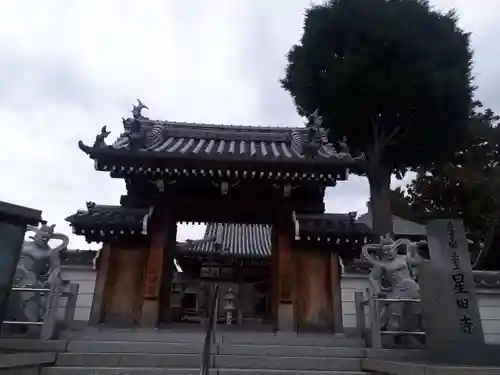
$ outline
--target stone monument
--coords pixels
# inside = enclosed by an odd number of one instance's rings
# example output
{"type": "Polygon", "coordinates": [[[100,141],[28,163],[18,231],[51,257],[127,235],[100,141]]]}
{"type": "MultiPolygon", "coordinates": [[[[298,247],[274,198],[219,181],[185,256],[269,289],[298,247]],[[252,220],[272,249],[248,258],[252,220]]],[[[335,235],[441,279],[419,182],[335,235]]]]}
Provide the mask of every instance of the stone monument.
{"type": "Polygon", "coordinates": [[[483,333],[467,241],[463,224],[461,220],[437,219],[431,221],[427,227],[430,260],[423,263],[419,269],[419,281],[422,291],[422,301],[428,346],[431,356],[436,360],[459,364],[474,364],[485,363],[489,361],[484,354],[486,353],[483,333]]]}

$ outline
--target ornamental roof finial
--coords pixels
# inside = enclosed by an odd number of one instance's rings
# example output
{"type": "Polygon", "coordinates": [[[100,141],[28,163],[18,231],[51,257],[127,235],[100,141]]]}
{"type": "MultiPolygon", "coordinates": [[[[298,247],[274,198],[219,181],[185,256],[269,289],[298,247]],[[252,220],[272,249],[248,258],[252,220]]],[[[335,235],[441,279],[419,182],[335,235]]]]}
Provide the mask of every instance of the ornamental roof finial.
{"type": "Polygon", "coordinates": [[[138,98],[137,101],[138,101],[138,105],[133,105],[132,113],[134,119],[140,119],[145,118],[142,114],[142,110],[144,109],[148,109],[149,111],[149,107],[146,105],[138,98]]]}

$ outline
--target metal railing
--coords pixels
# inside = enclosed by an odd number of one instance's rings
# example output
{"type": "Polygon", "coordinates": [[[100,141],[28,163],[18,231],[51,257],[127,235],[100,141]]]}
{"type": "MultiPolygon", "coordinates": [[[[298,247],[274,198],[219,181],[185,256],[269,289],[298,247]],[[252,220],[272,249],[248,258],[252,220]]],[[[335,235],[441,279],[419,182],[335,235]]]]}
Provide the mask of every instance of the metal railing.
{"type": "Polygon", "coordinates": [[[400,330],[394,331],[386,330],[382,330],[381,323],[380,308],[382,303],[386,304],[397,303],[421,303],[421,299],[399,298],[385,298],[375,297],[370,288],[365,291],[369,299],[365,300],[363,292],[355,292],[356,320],[357,329],[363,336],[366,340],[365,333],[366,333],[365,314],[365,307],[368,307],[368,314],[370,325],[370,329],[371,347],[375,349],[379,349],[383,347],[382,342],[383,335],[400,335],[421,336],[425,336],[425,332],[421,331],[406,331],[400,330]]]}
{"type": "Polygon", "coordinates": [[[46,297],[43,316],[40,321],[23,321],[5,320],[1,322],[2,327],[5,325],[39,326],[41,326],[40,338],[46,340],[54,338],[58,319],[59,302],[61,297],[66,297],[67,299],[65,307],[63,323],[65,327],[70,327],[74,320],[74,316],[79,288],[78,284],[69,283],[65,290],[61,290],[61,286],[57,285],[54,289],[44,288],[18,287],[14,287],[11,289],[11,293],[19,293],[28,292],[40,295],[41,294],[46,294],[46,297]]]}
{"type": "Polygon", "coordinates": [[[205,322],[206,326],[205,333],[204,345],[202,354],[200,371],[200,375],[209,375],[210,369],[211,348],[212,344],[216,344],[216,329],[218,313],[219,293],[219,285],[215,283],[211,294],[211,298],[206,314],[205,322]]]}

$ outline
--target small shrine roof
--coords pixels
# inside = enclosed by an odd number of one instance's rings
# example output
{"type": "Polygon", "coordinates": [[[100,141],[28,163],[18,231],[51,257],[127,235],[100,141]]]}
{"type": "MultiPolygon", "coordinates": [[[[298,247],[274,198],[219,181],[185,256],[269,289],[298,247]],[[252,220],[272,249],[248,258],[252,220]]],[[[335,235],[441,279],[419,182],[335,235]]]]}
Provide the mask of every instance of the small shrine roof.
{"type": "Polygon", "coordinates": [[[213,254],[235,258],[269,258],[271,255],[271,234],[272,226],[268,225],[242,224],[231,224],[212,223],[207,225],[205,233],[205,238],[211,238],[212,240],[190,246],[185,243],[177,247],[178,251],[184,253],[204,255],[211,255],[213,254]]]}
{"type": "Polygon", "coordinates": [[[89,242],[92,241],[100,242],[106,237],[122,235],[147,235],[147,226],[150,213],[149,209],[137,208],[131,208],[118,206],[98,205],[92,202],[87,202],[87,210],[80,210],[66,218],[72,227],[75,234],[84,235],[89,242]]]}
{"type": "Polygon", "coordinates": [[[331,214],[300,214],[294,213],[293,217],[295,228],[295,240],[334,243],[349,242],[352,240],[356,243],[361,241],[366,242],[371,239],[373,232],[367,225],[362,222],[356,221],[356,212],[339,214],[335,213],[331,214]]]}
{"type": "MultiPolygon", "coordinates": [[[[407,220],[395,215],[392,216],[393,224],[393,230],[395,236],[425,236],[427,235],[425,226],[418,223],[407,220]]],[[[373,224],[372,214],[369,212],[360,216],[357,221],[363,223],[371,229],[373,224]]]]}

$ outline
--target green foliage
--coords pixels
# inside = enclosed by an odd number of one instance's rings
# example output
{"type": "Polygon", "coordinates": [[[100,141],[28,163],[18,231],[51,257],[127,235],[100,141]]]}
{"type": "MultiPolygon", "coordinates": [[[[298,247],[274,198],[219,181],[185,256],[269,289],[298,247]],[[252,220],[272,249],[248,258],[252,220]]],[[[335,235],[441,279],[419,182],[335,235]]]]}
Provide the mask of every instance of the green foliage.
{"type": "Polygon", "coordinates": [[[457,152],[452,162],[442,165],[436,165],[428,170],[420,169],[415,180],[407,188],[405,192],[400,189],[391,192],[392,205],[394,213],[407,219],[423,223],[433,217],[458,217],[463,220],[471,241],[480,246],[500,224],[500,128],[497,126],[500,118],[487,108],[484,112],[474,111],[469,123],[470,135],[468,146],[457,152]]]}
{"type": "Polygon", "coordinates": [[[288,65],[282,85],[293,97],[301,115],[307,115],[318,109],[334,140],[346,135],[354,153],[364,152],[373,163],[381,163],[393,171],[419,166],[438,160],[447,160],[464,138],[467,120],[470,114],[473,89],[471,82],[472,51],[469,46],[469,35],[458,28],[456,13],[441,14],[435,11],[424,0],[332,0],[323,5],[316,5],[306,11],[303,35],[299,44],[293,46],[288,55],[288,65]]]}

